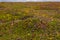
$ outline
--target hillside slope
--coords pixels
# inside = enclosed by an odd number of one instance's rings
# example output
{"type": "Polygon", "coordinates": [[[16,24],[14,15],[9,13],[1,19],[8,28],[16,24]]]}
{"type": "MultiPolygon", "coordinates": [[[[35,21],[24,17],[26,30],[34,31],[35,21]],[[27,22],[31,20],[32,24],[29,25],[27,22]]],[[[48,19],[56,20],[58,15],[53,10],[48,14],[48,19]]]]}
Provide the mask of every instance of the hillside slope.
{"type": "Polygon", "coordinates": [[[30,2],[22,3],[17,2],[19,3],[14,3],[10,2],[12,3],[7,3],[1,2],[0,5],[0,40],[60,40],[60,4],[59,6],[60,3],[54,2],[40,2],[32,3],[34,2],[28,3],[30,2]]]}

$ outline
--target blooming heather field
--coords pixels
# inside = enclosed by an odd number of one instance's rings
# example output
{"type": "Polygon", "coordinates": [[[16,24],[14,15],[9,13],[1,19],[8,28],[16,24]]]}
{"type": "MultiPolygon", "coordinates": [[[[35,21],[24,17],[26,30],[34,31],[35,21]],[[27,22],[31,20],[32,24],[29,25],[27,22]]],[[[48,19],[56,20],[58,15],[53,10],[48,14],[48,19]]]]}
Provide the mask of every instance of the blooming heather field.
{"type": "Polygon", "coordinates": [[[7,3],[1,2],[0,5],[0,40],[60,40],[60,3],[54,2],[56,3],[48,2],[44,2],[46,3],[41,2],[31,3],[33,2],[29,3],[30,2],[22,3],[11,3],[5,2],[7,3]]]}

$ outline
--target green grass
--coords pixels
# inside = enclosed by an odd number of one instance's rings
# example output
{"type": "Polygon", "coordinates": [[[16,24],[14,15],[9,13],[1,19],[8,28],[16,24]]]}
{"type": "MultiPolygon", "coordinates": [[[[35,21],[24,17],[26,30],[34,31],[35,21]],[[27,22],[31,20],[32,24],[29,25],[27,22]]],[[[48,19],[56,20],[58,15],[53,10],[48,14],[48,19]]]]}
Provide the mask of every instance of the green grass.
{"type": "MultiPolygon", "coordinates": [[[[51,8],[48,4],[48,8],[45,7],[44,10],[42,6],[42,9],[39,4],[41,3],[34,4],[36,3],[24,3],[26,4],[22,3],[0,3],[0,40],[60,40],[60,15],[59,11],[54,9],[55,10],[51,10],[51,8]],[[47,10],[48,9],[50,10],[47,10]]],[[[45,5],[47,4],[43,4],[41,5],[45,5]]],[[[54,5],[53,9],[55,7],[54,5]]]]}

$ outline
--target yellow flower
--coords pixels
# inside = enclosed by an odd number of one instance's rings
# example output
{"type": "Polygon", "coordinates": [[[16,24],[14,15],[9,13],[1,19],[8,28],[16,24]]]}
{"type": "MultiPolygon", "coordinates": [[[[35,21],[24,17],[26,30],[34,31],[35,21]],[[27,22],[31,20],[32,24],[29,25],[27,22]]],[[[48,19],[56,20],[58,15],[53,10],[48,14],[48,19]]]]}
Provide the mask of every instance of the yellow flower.
{"type": "Polygon", "coordinates": [[[42,14],[43,17],[47,17],[47,14],[42,14]]]}
{"type": "Polygon", "coordinates": [[[26,34],[29,36],[30,34],[31,33],[26,34]]]}
{"type": "Polygon", "coordinates": [[[7,16],[10,16],[10,14],[7,14],[7,16]]]}
{"type": "Polygon", "coordinates": [[[52,40],[53,38],[54,37],[50,37],[49,40],[52,40]]]}

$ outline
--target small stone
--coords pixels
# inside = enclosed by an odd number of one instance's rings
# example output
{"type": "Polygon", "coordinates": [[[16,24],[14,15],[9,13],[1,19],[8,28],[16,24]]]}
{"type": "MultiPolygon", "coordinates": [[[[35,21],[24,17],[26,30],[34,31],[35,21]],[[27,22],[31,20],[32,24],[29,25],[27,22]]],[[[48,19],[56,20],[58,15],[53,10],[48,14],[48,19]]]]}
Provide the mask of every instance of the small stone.
{"type": "Polygon", "coordinates": [[[35,30],[32,30],[33,33],[35,30]]]}

